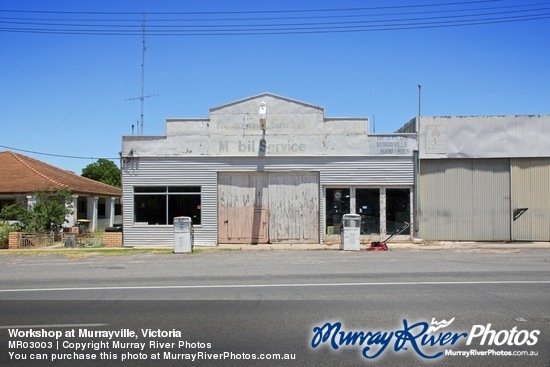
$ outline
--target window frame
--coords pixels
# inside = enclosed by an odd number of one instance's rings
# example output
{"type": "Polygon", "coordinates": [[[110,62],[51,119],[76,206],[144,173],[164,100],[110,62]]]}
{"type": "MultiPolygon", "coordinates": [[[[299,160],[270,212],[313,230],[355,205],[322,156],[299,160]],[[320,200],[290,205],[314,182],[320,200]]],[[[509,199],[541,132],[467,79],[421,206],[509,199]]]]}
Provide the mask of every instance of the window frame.
{"type": "MultiPolygon", "coordinates": [[[[378,190],[380,203],[378,210],[378,219],[379,233],[361,233],[361,236],[370,237],[374,236],[377,237],[382,235],[386,236],[393,233],[396,228],[387,228],[387,190],[408,190],[408,222],[412,224],[412,198],[414,194],[413,187],[409,185],[337,185],[331,184],[323,186],[323,200],[324,214],[322,226],[323,226],[322,232],[325,238],[331,238],[331,236],[341,235],[338,232],[339,227],[333,223],[333,228],[332,233],[328,233],[329,229],[328,209],[329,201],[329,190],[342,190],[343,194],[345,190],[349,190],[349,212],[352,214],[362,214],[358,205],[357,190],[368,189],[373,189],[378,190]]],[[[404,236],[410,236],[410,228],[400,234],[404,236]]]]}
{"type": "Polygon", "coordinates": [[[137,185],[133,187],[133,213],[132,218],[134,226],[162,226],[173,227],[173,218],[170,218],[170,197],[181,196],[198,196],[199,200],[198,208],[197,208],[199,220],[198,222],[193,222],[194,226],[200,226],[202,223],[202,186],[196,185],[167,185],[157,186],[137,185]],[[136,198],[140,196],[142,197],[149,196],[164,196],[164,211],[165,219],[164,223],[157,224],[143,221],[136,221],[137,215],[136,198]]]}

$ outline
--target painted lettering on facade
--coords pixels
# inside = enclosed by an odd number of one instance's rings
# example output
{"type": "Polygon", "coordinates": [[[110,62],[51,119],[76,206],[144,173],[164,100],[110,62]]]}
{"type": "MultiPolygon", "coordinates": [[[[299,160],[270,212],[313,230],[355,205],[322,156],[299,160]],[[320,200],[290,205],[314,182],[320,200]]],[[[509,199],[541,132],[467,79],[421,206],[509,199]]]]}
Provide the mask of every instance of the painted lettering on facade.
{"type": "Polygon", "coordinates": [[[222,154],[259,154],[267,154],[290,155],[298,154],[306,151],[307,147],[305,143],[298,143],[290,141],[270,143],[263,139],[259,140],[252,139],[246,140],[230,141],[219,141],[219,153],[222,154]]]}
{"type": "Polygon", "coordinates": [[[377,136],[371,137],[370,146],[370,154],[375,155],[411,155],[414,148],[413,140],[407,137],[403,136],[377,136]]]}
{"type": "MultiPolygon", "coordinates": [[[[238,122],[232,121],[228,121],[218,122],[217,127],[218,130],[248,130],[261,131],[260,125],[258,121],[254,121],[251,119],[244,119],[244,121],[238,122]]],[[[295,123],[291,126],[292,124],[285,122],[268,121],[268,129],[291,129],[289,128],[298,129],[301,127],[302,123],[295,123]]]]}

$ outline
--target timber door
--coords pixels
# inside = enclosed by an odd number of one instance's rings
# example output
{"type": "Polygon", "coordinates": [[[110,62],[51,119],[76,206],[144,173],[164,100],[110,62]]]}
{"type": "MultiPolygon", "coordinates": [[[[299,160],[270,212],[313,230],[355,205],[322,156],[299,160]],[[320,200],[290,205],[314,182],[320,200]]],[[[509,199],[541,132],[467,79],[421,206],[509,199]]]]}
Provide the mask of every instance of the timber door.
{"type": "Polygon", "coordinates": [[[271,243],[283,242],[298,243],[319,243],[319,177],[318,173],[306,172],[308,173],[269,173],[269,237],[271,243]]]}
{"type": "Polygon", "coordinates": [[[295,173],[218,173],[218,239],[220,243],[319,243],[319,174],[315,172],[295,173]]]}
{"type": "Polygon", "coordinates": [[[218,221],[219,243],[268,243],[268,238],[267,181],[267,175],[259,173],[233,174],[224,174],[220,173],[218,177],[218,221]]]}

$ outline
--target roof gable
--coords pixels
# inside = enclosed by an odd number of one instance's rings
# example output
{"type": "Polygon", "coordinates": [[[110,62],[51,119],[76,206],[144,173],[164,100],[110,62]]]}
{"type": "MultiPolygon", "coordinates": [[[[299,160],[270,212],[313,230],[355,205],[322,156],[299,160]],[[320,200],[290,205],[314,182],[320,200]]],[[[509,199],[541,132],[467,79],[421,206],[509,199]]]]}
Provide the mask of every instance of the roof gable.
{"type": "Polygon", "coordinates": [[[268,105],[268,111],[271,109],[269,105],[285,106],[285,110],[301,110],[303,112],[308,110],[312,113],[317,113],[324,114],[324,108],[310,104],[289,98],[266,92],[258,95],[239,100],[211,108],[210,110],[210,114],[224,114],[225,111],[241,110],[242,108],[247,109],[251,104],[255,106],[260,104],[261,101],[266,101],[268,105]]]}
{"type": "Polygon", "coordinates": [[[84,194],[110,196],[121,196],[121,189],[95,181],[58,168],[27,156],[14,153],[10,151],[2,151],[0,155],[0,194],[15,194],[32,193],[42,189],[49,189],[53,190],[64,189],[70,189],[73,193],[84,194]]]}

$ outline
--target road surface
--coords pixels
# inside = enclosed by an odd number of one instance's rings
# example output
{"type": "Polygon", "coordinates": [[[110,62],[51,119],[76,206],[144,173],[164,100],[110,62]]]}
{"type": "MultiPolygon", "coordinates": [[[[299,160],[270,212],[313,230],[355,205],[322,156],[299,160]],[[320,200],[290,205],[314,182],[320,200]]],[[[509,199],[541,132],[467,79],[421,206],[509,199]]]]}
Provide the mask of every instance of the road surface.
{"type": "Polygon", "coordinates": [[[45,357],[43,364],[75,365],[75,358],[97,358],[78,360],[78,364],[94,366],[128,365],[135,366],[346,366],[381,365],[396,366],[427,365],[450,366],[550,366],[550,250],[393,251],[376,253],[362,252],[273,250],[263,251],[213,252],[190,255],[132,255],[68,258],[61,256],[0,256],[0,308],[0,365],[23,366],[41,364],[32,358],[45,357]],[[36,343],[32,347],[23,341],[36,343]]]}

